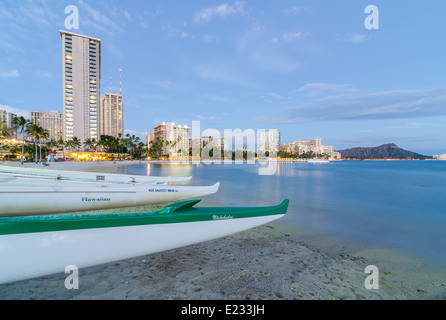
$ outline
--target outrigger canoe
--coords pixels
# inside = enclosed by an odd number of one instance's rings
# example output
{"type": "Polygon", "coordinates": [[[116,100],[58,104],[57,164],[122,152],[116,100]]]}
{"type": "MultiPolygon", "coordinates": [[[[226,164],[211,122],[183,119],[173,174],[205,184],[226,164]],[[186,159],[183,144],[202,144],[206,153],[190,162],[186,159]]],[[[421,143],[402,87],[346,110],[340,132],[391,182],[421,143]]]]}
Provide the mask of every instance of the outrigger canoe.
{"type": "Polygon", "coordinates": [[[278,206],[245,208],[235,207],[193,207],[201,200],[191,200],[170,205],[158,211],[143,213],[121,214],[66,215],[28,217],[0,217],[0,283],[13,282],[58,273],[62,274],[67,266],[82,268],[150,254],[185,246],[222,237],[268,223],[285,216],[288,205],[288,199],[278,206]]]}
{"type": "Polygon", "coordinates": [[[130,175],[109,173],[91,172],[75,171],[35,168],[24,167],[4,166],[0,166],[0,175],[19,178],[32,178],[69,181],[86,182],[96,181],[110,183],[122,183],[126,184],[133,183],[177,183],[191,180],[191,177],[170,177],[152,176],[130,175]]]}
{"type": "Polygon", "coordinates": [[[75,186],[63,184],[61,185],[44,185],[37,183],[31,186],[19,185],[9,185],[7,181],[6,183],[0,183],[0,216],[14,216],[39,215],[97,210],[137,206],[194,199],[213,194],[218,191],[220,183],[210,186],[191,186],[169,185],[108,185],[92,186],[88,184],[80,184],[75,186]]]}

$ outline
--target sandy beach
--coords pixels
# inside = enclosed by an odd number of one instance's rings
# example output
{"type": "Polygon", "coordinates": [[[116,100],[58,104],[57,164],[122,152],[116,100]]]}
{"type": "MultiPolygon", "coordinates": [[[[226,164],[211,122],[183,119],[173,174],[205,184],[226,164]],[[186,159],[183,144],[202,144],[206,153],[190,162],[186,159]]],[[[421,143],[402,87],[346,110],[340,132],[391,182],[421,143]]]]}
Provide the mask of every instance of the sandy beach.
{"type": "MultiPolygon", "coordinates": [[[[279,221],[227,237],[172,250],[79,270],[79,290],[67,290],[63,284],[67,275],[63,273],[14,283],[0,285],[0,300],[66,300],[141,300],[206,300],[210,299],[225,300],[311,300],[315,299],[328,300],[365,300],[446,299],[446,278],[443,270],[426,265],[421,261],[386,249],[372,248],[328,235],[288,227],[279,221]],[[379,277],[379,289],[366,290],[364,283],[368,275],[364,271],[366,267],[377,263],[381,266],[379,277]]],[[[115,166],[128,164],[119,162],[77,163],[51,163],[51,168],[76,170],[113,172],[115,166]]]]}

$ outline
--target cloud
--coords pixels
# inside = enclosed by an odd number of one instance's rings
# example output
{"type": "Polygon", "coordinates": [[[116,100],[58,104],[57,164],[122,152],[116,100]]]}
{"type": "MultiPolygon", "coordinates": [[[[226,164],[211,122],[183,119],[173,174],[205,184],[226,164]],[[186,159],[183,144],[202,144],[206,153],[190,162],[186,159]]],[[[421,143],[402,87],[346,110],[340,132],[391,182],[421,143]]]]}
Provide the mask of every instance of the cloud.
{"type": "Polygon", "coordinates": [[[91,6],[85,2],[81,0],[79,0],[79,4],[82,10],[79,15],[81,22],[82,26],[90,27],[111,35],[115,32],[123,32],[123,29],[116,23],[101,11],[95,9],[91,6]],[[85,18],[84,12],[89,17],[85,18]]]}
{"type": "Polygon", "coordinates": [[[283,10],[284,15],[288,16],[293,15],[297,15],[301,13],[302,13],[302,8],[298,7],[294,7],[292,8],[288,8],[283,10]]]}
{"type": "Polygon", "coordinates": [[[268,94],[269,97],[274,98],[281,100],[288,100],[291,98],[289,97],[284,97],[276,93],[272,92],[268,94]]]}
{"type": "Polygon", "coordinates": [[[300,32],[286,32],[288,33],[284,33],[281,37],[276,37],[272,39],[273,44],[274,43],[277,43],[281,41],[287,42],[291,42],[297,39],[300,39],[306,36],[307,34],[308,33],[300,32]]]}
{"type": "Polygon", "coordinates": [[[210,94],[206,94],[202,96],[204,97],[202,98],[206,98],[205,99],[217,102],[224,102],[228,103],[233,101],[229,98],[224,97],[210,94]]]}
{"type": "Polygon", "coordinates": [[[358,91],[350,85],[341,84],[317,83],[316,83],[309,83],[296,90],[296,92],[301,92],[305,93],[309,96],[312,97],[319,96],[325,93],[348,93],[354,92],[358,91]]]}
{"type": "Polygon", "coordinates": [[[178,38],[185,39],[189,38],[193,39],[194,37],[195,36],[191,35],[185,31],[183,31],[175,27],[170,24],[166,24],[168,25],[165,28],[167,29],[168,37],[171,38],[180,37],[178,38]]]}
{"type": "Polygon", "coordinates": [[[165,89],[169,89],[173,84],[173,82],[169,80],[157,80],[155,81],[151,81],[151,84],[158,87],[165,89]]]}
{"type": "MultiPolygon", "coordinates": [[[[271,45],[271,35],[268,29],[258,25],[256,25],[240,35],[236,41],[236,52],[239,57],[246,59],[260,70],[276,73],[288,73],[301,68],[302,63],[289,49],[283,50],[282,46],[271,45]]],[[[289,40],[293,37],[291,32],[288,34],[284,37],[289,40]]]]}
{"type": "Polygon", "coordinates": [[[256,122],[273,121],[276,123],[288,124],[321,121],[354,120],[371,120],[416,118],[442,116],[446,116],[446,86],[436,88],[387,91],[360,95],[354,94],[345,94],[319,99],[313,102],[289,108],[283,110],[278,114],[256,118],[256,122]]]}
{"type": "Polygon", "coordinates": [[[37,77],[42,78],[52,79],[56,77],[53,73],[43,70],[37,70],[36,73],[37,77]]]}
{"type": "Polygon", "coordinates": [[[195,24],[205,23],[209,22],[216,17],[218,17],[222,19],[228,16],[237,15],[242,15],[245,13],[244,8],[242,2],[237,1],[232,5],[228,5],[227,3],[214,7],[205,8],[200,11],[195,13],[193,20],[195,24]]]}
{"type": "Polygon", "coordinates": [[[417,129],[421,128],[425,126],[425,124],[417,122],[410,122],[405,124],[397,126],[389,126],[386,128],[393,129],[417,129]]]}
{"type": "Polygon", "coordinates": [[[17,115],[18,116],[22,116],[26,118],[26,119],[30,119],[31,117],[31,113],[29,110],[19,109],[6,105],[0,104],[0,110],[4,110],[4,111],[12,113],[17,115]]]}
{"type": "Polygon", "coordinates": [[[207,34],[203,36],[202,39],[206,42],[211,42],[218,41],[218,36],[207,34]]]}
{"type": "Polygon", "coordinates": [[[235,66],[225,61],[221,62],[215,61],[217,62],[196,65],[193,69],[194,74],[201,78],[213,81],[221,82],[236,86],[244,86],[251,87],[255,85],[248,79],[247,79],[245,74],[241,73],[239,69],[235,66]]]}
{"type": "Polygon", "coordinates": [[[366,35],[362,34],[352,34],[354,35],[342,36],[336,36],[336,40],[339,41],[349,43],[358,44],[364,42],[366,39],[366,35]]]}
{"type": "Polygon", "coordinates": [[[17,50],[17,47],[13,44],[11,43],[0,39],[0,49],[9,50],[17,50]]]}
{"type": "Polygon", "coordinates": [[[207,116],[197,115],[196,118],[198,121],[203,121],[212,122],[216,120],[216,117],[214,116],[207,116]]]}
{"type": "Polygon", "coordinates": [[[129,21],[133,20],[131,19],[131,15],[126,11],[124,11],[124,14],[123,14],[125,18],[129,21]]]}
{"type": "Polygon", "coordinates": [[[20,72],[19,74],[18,70],[14,69],[14,70],[7,72],[1,72],[0,74],[0,78],[13,78],[20,77],[20,72]]]}
{"type": "Polygon", "coordinates": [[[51,28],[59,24],[61,19],[63,20],[63,12],[58,14],[56,9],[54,9],[55,5],[43,0],[38,1],[26,0],[21,1],[14,1],[14,6],[9,5],[8,12],[5,8],[6,4],[2,4],[2,8],[0,8],[0,22],[7,22],[7,26],[11,27],[26,26],[27,28],[32,24],[36,28],[51,28]]]}

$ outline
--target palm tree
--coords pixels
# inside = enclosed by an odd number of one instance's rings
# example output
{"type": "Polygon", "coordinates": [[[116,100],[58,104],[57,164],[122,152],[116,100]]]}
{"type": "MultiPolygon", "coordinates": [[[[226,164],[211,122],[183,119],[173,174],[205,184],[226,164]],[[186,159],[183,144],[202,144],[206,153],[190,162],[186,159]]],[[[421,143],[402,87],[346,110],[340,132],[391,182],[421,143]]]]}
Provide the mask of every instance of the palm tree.
{"type": "Polygon", "coordinates": [[[48,151],[47,155],[52,151],[53,151],[54,148],[58,147],[58,145],[59,145],[57,141],[53,139],[50,139],[52,140],[46,142],[46,146],[48,151]]]}
{"type": "Polygon", "coordinates": [[[70,140],[72,141],[72,145],[75,149],[76,147],[76,149],[78,152],[81,145],[82,145],[81,140],[78,139],[80,138],[74,137],[70,140]]]}
{"type": "Polygon", "coordinates": [[[147,151],[147,145],[143,142],[139,142],[137,146],[137,150],[140,156],[140,161],[142,160],[142,156],[145,151],[147,151]]]}
{"type": "Polygon", "coordinates": [[[5,122],[0,120],[0,138],[5,138],[9,137],[9,130],[5,122]]]}
{"type": "MultiPolygon", "coordinates": [[[[63,147],[69,150],[69,160],[71,160],[71,152],[73,145],[71,138],[70,140],[65,141],[63,145],[65,146],[63,147]]],[[[65,151],[64,153],[64,161],[65,159],[65,151]]]]}
{"type": "Polygon", "coordinates": [[[59,139],[57,142],[57,146],[58,148],[62,148],[63,156],[64,162],[65,160],[65,147],[66,145],[64,140],[63,139],[59,139]]]}
{"type": "Polygon", "coordinates": [[[139,142],[139,137],[137,137],[134,135],[126,134],[126,145],[127,145],[130,152],[131,157],[133,158],[134,154],[137,144],[138,140],[139,142]]]}
{"type": "Polygon", "coordinates": [[[42,139],[47,140],[49,136],[49,132],[48,130],[43,128],[39,126],[38,133],[39,144],[40,152],[40,162],[42,162],[42,142],[41,144],[42,139]]]}
{"type": "Polygon", "coordinates": [[[91,150],[92,148],[94,152],[95,150],[96,152],[96,144],[97,144],[95,139],[94,138],[90,139],[91,138],[87,139],[84,143],[84,146],[87,147],[90,152],[91,150]]]}
{"type": "Polygon", "coordinates": [[[50,139],[52,140],[46,142],[46,146],[51,149],[52,149],[58,146],[59,144],[58,142],[53,139],[50,139]]]}
{"type": "MultiPolygon", "coordinates": [[[[5,122],[0,120],[0,139],[3,138],[7,138],[9,135],[9,131],[5,122]]],[[[1,146],[2,149],[5,148],[1,146]]]]}
{"type": "Polygon", "coordinates": [[[164,147],[169,145],[169,142],[167,141],[163,141],[158,137],[156,140],[152,141],[150,141],[150,146],[148,149],[148,153],[150,157],[154,159],[159,159],[162,155],[163,157],[163,149],[164,147]]]}
{"type": "Polygon", "coordinates": [[[117,139],[118,145],[119,153],[122,153],[122,151],[121,147],[123,147],[122,144],[123,144],[122,133],[119,132],[118,135],[117,139]]]}
{"type": "Polygon", "coordinates": [[[21,161],[23,164],[24,153],[25,137],[24,133],[26,133],[26,129],[27,127],[30,123],[30,121],[26,119],[22,116],[18,117],[15,117],[12,121],[13,126],[13,130],[17,131],[18,133],[19,129],[22,136],[22,152],[21,161]]]}
{"type": "Polygon", "coordinates": [[[41,133],[41,128],[39,125],[35,124],[31,123],[33,124],[28,124],[25,131],[26,131],[27,135],[28,135],[34,138],[35,146],[35,162],[38,163],[37,156],[37,142],[39,137],[41,133]]]}
{"type": "MultiPolygon", "coordinates": [[[[65,147],[69,149],[70,150],[77,149],[81,146],[81,142],[76,136],[65,142],[65,147]]],[[[69,153],[71,154],[71,152],[69,153]]],[[[71,159],[71,155],[70,156],[71,159]]]]}

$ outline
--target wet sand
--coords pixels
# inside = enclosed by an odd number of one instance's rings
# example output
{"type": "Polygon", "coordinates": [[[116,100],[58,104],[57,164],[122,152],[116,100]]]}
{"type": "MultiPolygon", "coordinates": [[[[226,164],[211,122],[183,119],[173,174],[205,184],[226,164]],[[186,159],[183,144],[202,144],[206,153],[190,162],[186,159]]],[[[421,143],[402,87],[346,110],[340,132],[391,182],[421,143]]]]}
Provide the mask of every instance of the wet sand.
{"type": "MultiPolygon", "coordinates": [[[[401,253],[381,248],[371,248],[332,236],[321,234],[308,230],[300,230],[281,224],[280,221],[230,236],[190,246],[79,270],[79,290],[67,290],[63,284],[68,275],[63,273],[14,283],[0,285],[0,299],[33,300],[57,299],[94,300],[138,300],[142,299],[159,300],[260,300],[311,300],[315,299],[328,300],[365,300],[446,299],[446,281],[445,272],[401,253]],[[366,290],[364,283],[368,275],[364,271],[367,265],[379,265],[379,289],[366,290]]],[[[100,169],[109,172],[117,165],[126,163],[67,163],[51,164],[51,168],[74,170],[96,171],[100,169]]]]}

